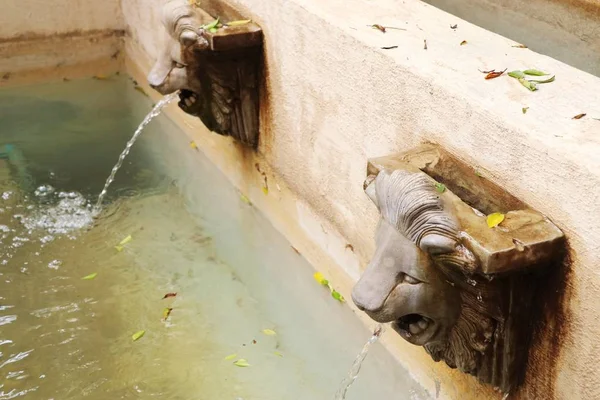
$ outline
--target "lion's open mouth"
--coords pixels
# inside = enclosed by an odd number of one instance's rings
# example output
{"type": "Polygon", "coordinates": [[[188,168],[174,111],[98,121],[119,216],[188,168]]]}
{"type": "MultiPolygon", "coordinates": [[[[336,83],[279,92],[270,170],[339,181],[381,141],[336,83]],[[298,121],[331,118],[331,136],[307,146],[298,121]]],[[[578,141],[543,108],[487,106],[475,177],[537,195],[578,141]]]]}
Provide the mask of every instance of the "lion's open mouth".
{"type": "Polygon", "coordinates": [[[394,327],[403,331],[407,337],[416,336],[421,334],[427,330],[433,323],[432,320],[419,314],[409,314],[402,317],[395,321],[394,327]]]}
{"type": "Polygon", "coordinates": [[[199,110],[200,105],[198,101],[198,95],[192,91],[185,89],[181,89],[179,96],[180,100],[178,104],[181,109],[185,112],[193,115],[197,115],[199,110]]]}

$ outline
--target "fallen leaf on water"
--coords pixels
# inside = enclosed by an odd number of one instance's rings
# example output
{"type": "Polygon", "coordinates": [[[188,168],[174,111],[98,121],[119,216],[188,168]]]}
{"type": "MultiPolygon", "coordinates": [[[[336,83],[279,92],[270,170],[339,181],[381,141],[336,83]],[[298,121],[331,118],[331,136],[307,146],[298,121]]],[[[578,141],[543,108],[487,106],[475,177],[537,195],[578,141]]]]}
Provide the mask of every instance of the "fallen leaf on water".
{"type": "Polygon", "coordinates": [[[249,19],[245,20],[239,20],[233,21],[226,23],[226,25],[231,26],[240,26],[245,25],[251,22],[251,20],[249,19]]]}
{"type": "Polygon", "coordinates": [[[468,42],[465,40],[464,40],[459,44],[462,46],[467,44],[468,42]]]}
{"type": "Polygon", "coordinates": [[[325,278],[322,273],[318,272],[315,272],[313,276],[316,281],[320,284],[324,286],[328,286],[329,285],[329,281],[326,279],[325,278]]]}
{"type": "Polygon", "coordinates": [[[257,344],[257,341],[256,340],[252,340],[252,344],[257,344]]]}
{"type": "Polygon", "coordinates": [[[163,320],[166,321],[169,317],[173,309],[173,308],[168,307],[163,310],[163,320]]]}
{"type": "Polygon", "coordinates": [[[493,213],[489,215],[488,215],[486,219],[487,224],[489,228],[493,228],[497,226],[505,219],[505,215],[501,213],[493,213]]]}
{"type": "Polygon", "coordinates": [[[338,292],[337,291],[332,289],[331,293],[333,298],[337,300],[342,303],[346,301],[345,300],[343,296],[338,292]]]}
{"type": "Polygon", "coordinates": [[[452,25],[450,25],[450,28],[453,29],[457,29],[458,25],[456,24],[452,25]]]}
{"type": "Polygon", "coordinates": [[[119,241],[119,245],[123,246],[132,241],[132,237],[133,236],[129,235],[125,238],[120,242],[119,241]]]}
{"type": "Polygon", "coordinates": [[[577,120],[582,118],[586,116],[588,114],[584,113],[580,113],[582,114],[579,114],[573,117],[572,119],[576,119],[577,120]]]}
{"type": "Polygon", "coordinates": [[[522,112],[523,114],[527,113],[527,112],[529,108],[530,107],[524,107],[522,108],[522,112]]]}
{"type": "Polygon", "coordinates": [[[145,331],[144,330],[140,330],[132,335],[132,340],[135,341],[139,340],[141,338],[145,335],[145,331]]]}
{"type": "Polygon", "coordinates": [[[512,77],[517,79],[521,78],[525,78],[525,74],[521,71],[520,70],[516,70],[508,73],[508,75],[512,77]]]}
{"type": "Polygon", "coordinates": [[[247,197],[243,194],[240,195],[241,200],[247,204],[251,205],[252,204],[248,197],[247,197]]]}
{"type": "Polygon", "coordinates": [[[383,26],[378,24],[374,24],[369,26],[373,28],[374,29],[376,29],[382,32],[382,33],[386,33],[386,28],[383,26]]]}
{"type": "Polygon", "coordinates": [[[538,80],[532,79],[528,81],[533,82],[541,84],[550,83],[554,81],[555,80],[555,76],[551,76],[553,77],[543,80],[538,80]]]}
{"type": "Polygon", "coordinates": [[[215,29],[219,23],[220,22],[220,18],[218,16],[217,19],[208,24],[204,26],[203,25],[203,29],[208,30],[215,29]]]}
{"type": "Polygon", "coordinates": [[[238,354],[235,353],[231,354],[225,357],[224,360],[231,360],[237,357],[237,355],[238,354]]]}
{"type": "Polygon", "coordinates": [[[166,294],[165,294],[162,299],[168,299],[166,298],[176,297],[177,295],[177,293],[175,292],[171,292],[166,294]]]}
{"type": "Polygon", "coordinates": [[[527,75],[537,76],[540,76],[549,75],[549,74],[542,71],[537,70],[533,69],[528,69],[522,72],[527,75]]]}
{"type": "Polygon", "coordinates": [[[268,336],[272,336],[276,335],[276,332],[274,330],[270,329],[265,329],[261,332],[264,334],[268,336]]]}
{"type": "Polygon", "coordinates": [[[539,90],[534,82],[531,82],[524,78],[519,78],[518,81],[525,87],[531,91],[534,91],[539,90]]]}
{"type": "Polygon", "coordinates": [[[269,191],[267,186],[263,186],[262,189],[263,193],[266,195],[267,195],[269,191]]]}
{"type": "Polygon", "coordinates": [[[396,46],[389,46],[381,47],[381,49],[387,50],[391,49],[395,49],[399,47],[400,46],[394,45],[396,46]]]}
{"type": "Polygon", "coordinates": [[[276,351],[272,354],[274,354],[279,357],[283,357],[283,354],[277,351],[276,351]]]}
{"type": "Polygon", "coordinates": [[[190,147],[191,148],[195,150],[198,150],[198,147],[196,143],[194,142],[196,141],[191,141],[189,145],[190,147]]]}
{"type": "Polygon", "coordinates": [[[94,279],[97,275],[97,273],[94,273],[90,274],[80,279],[85,280],[90,280],[94,279]]]}
{"type": "Polygon", "coordinates": [[[526,45],[522,44],[517,44],[519,45],[514,45],[511,47],[518,48],[529,48],[526,45]]]}
{"type": "Polygon", "coordinates": [[[440,183],[436,183],[435,185],[436,191],[438,191],[440,193],[444,193],[446,189],[446,186],[444,184],[440,183]]]}
{"type": "Polygon", "coordinates": [[[244,359],[240,359],[236,361],[233,364],[239,367],[248,367],[252,366],[247,362],[248,361],[244,359]]]}
{"type": "Polygon", "coordinates": [[[502,71],[497,71],[493,70],[486,75],[485,78],[486,80],[493,79],[494,79],[502,75],[506,70],[506,69],[502,71]]]}
{"type": "Polygon", "coordinates": [[[134,86],[134,89],[142,94],[147,97],[149,97],[149,96],[141,86],[134,86]]]}
{"type": "Polygon", "coordinates": [[[109,78],[107,76],[103,75],[97,75],[93,76],[93,79],[100,80],[108,80],[109,78]]]}

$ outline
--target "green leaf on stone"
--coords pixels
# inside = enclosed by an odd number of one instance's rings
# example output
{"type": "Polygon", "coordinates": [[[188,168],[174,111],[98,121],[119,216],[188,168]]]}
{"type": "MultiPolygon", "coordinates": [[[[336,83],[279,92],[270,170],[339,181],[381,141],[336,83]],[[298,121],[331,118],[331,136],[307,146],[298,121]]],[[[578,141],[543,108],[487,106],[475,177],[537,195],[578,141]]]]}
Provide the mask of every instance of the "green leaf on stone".
{"type": "Polygon", "coordinates": [[[535,91],[538,90],[536,84],[533,82],[531,82],[523,78],[519,78],[518,81],[525,87],[531,91],[535,91]]]}
{"type": "Polygon", "coordinates": [[[247,362],[248,361],[244,359],[240,359],[236,361],[233,364],[239,367],[248,367],[252,366],[247,362]]]}
{"type": "Polygon", "coordinates": [[[211,33],[215,33],[219,30],[216,28],[210,28],[209,31],[211,33]]]}
{"type": "Polygon", "coordinates": [[[94,279],[97,275],[97,273],[94,273],[90,274],[80,279],[85,280],[90,280],[94,279]]]}
{"type": "Polygon", "coordinates": [[[132,335],[132,340],[135,341],[139,340],[141,338],[145,335],[145,331],[144,330],[140,330],[132,335]]]}
{"type": "Polygon", "coordinates": [[[536,80],[532,79],[528,81],[530,82],[533,82],[541,84],[549,83],[554,81],[555,80],[555,76],[552,76],[552,77],[545,80],[536,80]]]}
{"type": "Polygon", "coordinates": [[[436,183],[435,185],[436,191],[438,191],[440,193],[444,193],[446,189],[446,186],[444,184],[440,183],[436,183]]]}
{"type": "Polygon", "coordinates": [[[210,31],[211,29],[215,29],[219,23],[220,22],[220,18],[218,17],[217,19],[212,22],[208,24],[203,27],[205,30],[209,30],[210,31]]]}
{"type": "Polygon", "coordinates": [[[508,75],[512,77],[517,79],[526,77],[525,76],[525,75],[522,71],[516,70],[508,73],[508,75]]]}
{"type": "Polygon", "coordinates": [[[345,300],[343,296],[338,292],[337,291],[332,289],[331,293],[333,298],[337,300],[342,303],[346,301],[345,300]]]}
{"type": "Polygon", "coordinates": [[[549,75],[549,74],[542,71],[537,70],[533,69],[528,69],[522,72],[527,75],[537,76],[540,76],[549,75]]]}
{"type": "Polygon", "coordinates": [[[522,112],[523,114],[527,113],[527,112],[529,108],[530,107],[524,107],[522,108],[522,112]]]}

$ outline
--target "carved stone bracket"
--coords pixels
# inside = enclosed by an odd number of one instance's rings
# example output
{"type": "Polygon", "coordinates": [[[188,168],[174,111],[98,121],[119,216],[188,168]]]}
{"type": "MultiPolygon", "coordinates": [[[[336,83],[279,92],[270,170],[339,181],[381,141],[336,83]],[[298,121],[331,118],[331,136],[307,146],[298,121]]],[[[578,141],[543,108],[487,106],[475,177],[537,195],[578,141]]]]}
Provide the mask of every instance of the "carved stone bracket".
{"type": "Polygon", "coordinates": [[[428,144],[408,152],[369,160],[365,191],[381,212],[381,220],[376,233],[376,252],[353,291],[353,300],[357,306],[378,322],[391,322],[395,330],[407,341],[424,347],[435,361],[443,360],[451,367],[473,375],[507,393],[517,387],[523,379],[536,310],[533,305],[533,297],[544,282],[544,273],[561,261],[565,251],[564,235],[551,221],[437,146],[428,144]],[[490,228],[486,215],[499,212],[505,216],[500,225],[490,228]]]}
{"type": "Polygon", "coordinates": [[[263,35],[259,26],[246,19],[226,3],[214,0],[202,0],[200,8],[188,0],[169,0],[163,7],[162,21],[165,28],[164,41],[157,61],[148,77],[150,85],[162,94],[168,94],[180,90],[180,108],[187,113],[199,117],[209,129],[219,134],[231,136],[246,145],[254,147],[258,144],[259,124],[259,71],[262,58],[263,35]]]}

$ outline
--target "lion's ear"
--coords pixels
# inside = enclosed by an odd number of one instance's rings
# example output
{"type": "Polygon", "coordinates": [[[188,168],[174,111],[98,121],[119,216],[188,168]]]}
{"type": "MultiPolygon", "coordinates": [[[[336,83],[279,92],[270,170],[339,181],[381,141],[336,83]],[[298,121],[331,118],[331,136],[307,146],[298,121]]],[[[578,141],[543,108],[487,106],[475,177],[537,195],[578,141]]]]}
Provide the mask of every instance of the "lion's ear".
{"type": "Polygon", "coordinates": [[[379,209],[378,199],[377,201],[376,185],[375,182],[376,175],[369,175],[364,182],[363,187],[364,190],[366,194],[379,209]]]}
{"type": "Polygon", "coordinates": [[[441,254],[454,252],[457,244],[455,240],[445,236],[438,234],[427,234],[420,240],[419,246],[423,251],[429,254],[441,254]]]}

